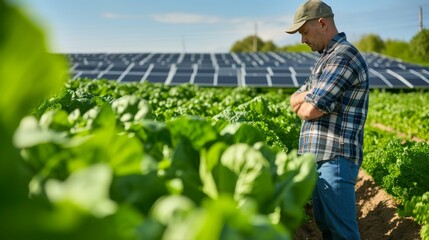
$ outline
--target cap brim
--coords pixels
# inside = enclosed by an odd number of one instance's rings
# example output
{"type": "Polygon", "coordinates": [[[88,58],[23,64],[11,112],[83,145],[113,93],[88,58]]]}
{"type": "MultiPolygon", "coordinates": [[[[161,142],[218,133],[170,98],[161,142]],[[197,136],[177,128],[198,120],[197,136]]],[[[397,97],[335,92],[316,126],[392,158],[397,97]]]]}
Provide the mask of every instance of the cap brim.
{"type": "Polygon", "coordinates": [[[303,21],[296,23],[291,26],[286,30],[285,31],[285,32],[290,34],[294,34],[304,25],[306,21],[303,21]]]}

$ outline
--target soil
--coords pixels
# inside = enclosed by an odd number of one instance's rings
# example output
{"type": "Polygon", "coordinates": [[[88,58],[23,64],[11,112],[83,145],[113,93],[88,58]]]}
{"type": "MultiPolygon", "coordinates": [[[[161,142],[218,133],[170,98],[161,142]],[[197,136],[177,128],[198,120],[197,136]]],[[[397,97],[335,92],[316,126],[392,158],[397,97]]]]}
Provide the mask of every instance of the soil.
{"type": "Polygon", "coordinates": [[[403,139],[409,139],[413,141],[420,142],[426,141],[421,138],[414,136],[410,134],[407,134],[397,131],[391,127],[384,125],[380,123],[374,123],[370,125],[381,130],[392,133],[396,134],[399,137],[403,139]]]}
{"type": "MultiPolygon", "coordinates": [[[[397,240],[402,239],[410,240],[421,239],[420,234],[421,226],[409,218],[400,217],[396,211],[399,204],[380,187],[376,185],[372,177],[362,170],[360,170],[356,185],[356,200],[358,224],[362,240],[397,240]]],[[[311,206],[307,206],[306,211],[309,216],[310,220],[304,224],[296,231],[294,240],[315,240],[322,239],[321,234],[316,225],[312,217],[312,211],[311,206]]]]}

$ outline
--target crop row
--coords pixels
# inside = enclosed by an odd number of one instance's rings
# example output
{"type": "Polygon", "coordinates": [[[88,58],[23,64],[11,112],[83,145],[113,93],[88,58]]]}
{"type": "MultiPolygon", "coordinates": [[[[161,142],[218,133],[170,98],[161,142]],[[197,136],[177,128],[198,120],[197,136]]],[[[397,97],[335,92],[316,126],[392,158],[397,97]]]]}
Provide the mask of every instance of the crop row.
{"type": "MultiPolygon", "coordinates": [[[[314,183],[314,164],[311,156],[297,156],[295,151],[300,122],[288,108],[288,90],[232,89],[227,88],[206,90],[192,86],[173,87],[145,84],[141,85],[125,84],[120,86],[102,81],[79,81],[67,83],[61,94],[38,105],[33,114],[23,118],[34,105],[57,89],[64,87],[63,74],[67,68],[64,59],[48,53],[43,31],[32,23],[23,13],[4,1],[0,1],[0,20],[9,24],[0,30],[2,37],[0,48],[2,55],[0,67],[0,150],[2,157],[0,164],[0,190],[4,193],[0,201],[0,237],[14,239],[151,239],[169,239],[187,236],[191,239],[216,239],[220,238],[249,239],[253,238],[274,239],[290,239],[292,232],[301,221],[302,207],[308,197],[314,183]]],[[[410,201],[421,212],[428,195],[423,195],[410,201]]]]}
{"type": "Polygon", "coordinates": [[[421,233],[422,239],[429,239],[429,179],[427,173],[429,169],[429,134],[429,112],[427,107],[429,95],[426,89],[421,91],[402,92],[396,93],[390,92],[374,91],[371,95],[368,122],[365,131],[365,160],[363,166],[367,172],[371,174],[378,185],[382,186],[387,192],[401,202],[399,213],[404,216],[411,216],[422,226],[421,233]],[[409,140],[418,138],[420,142],[409,140]]]}
{"type": "Polygon", "coordinates": [[[408,138],[415,137],[428,141],[429,141],[429,109],[427,105],[429,102],[429,92],[424,90],[420,91],[404,92],[397,93],[376,91],[371,94],[370,99],[370,105],[368,119],[368,124],[381,124],[393,129],[396,132],[405,134],[408,138]]]}
{"type": "MultiPolygon", "coordinates": [[[[227,238],[250,239],[290,239],[293,232],[301,223],[303,215],[303,205],[307,202],[315,181],[313,157],[308,155],[297,156],[295,149],[300,122],[287,106],[287,100],[282,93],[262,92],[255,89],[206,89],[186,85],[174,87],[148,84],[117,84],[111,81],[78,80],[69,82],[59,95],[44,102],[35,110],[34,114],[23,119],[14,136],[15,145],[20,149],[31,178],[29,193],[31,197],[66,212],[71,212],[79,223],[73,231],[88,233],[85,217],[91,216],[90,220],[121,219],[128,224],[109,224],[97,226],[110,229],[106,234],[120,238],[159,239],[176,239],[180,235],[185,239],[220,239],[227,238]]],[[[71,227],[69,222],[61,217],[57,220],[58,226],[71,227]]]]}
{"type": "MultiPolygon", "coordinates": [[[[58,125],[64,125],[65,119],[78,119],[82,113],[88,114],[100,111],[95,109],[106,104],[112,105],[114,114],[125,132],[136,134],[144,146],[157,146],[159,149],[145,147],[144,152],[149,154],[152,158],[157,157],[159,162],[166,158],[162,153],[166,143],[173,140],[164,141],[158,134],[163,131],[171,134],[172,130],[167,128],[179,118],[182,123],[188,121],[180,118],[184,116],[195,116],[199,118],[212,121],[216,127],[218,134],[213,134],[219,138],[220,133],[230,128],[225,124],[240,123],[245,123],[247,127],[240,127],[241,140],[235,142],[246,142],[246,136],[255,136],[273,149],[286,152],[297,148],[300,121],[291,111],[288,105],[290,90],[238,88],[200,88],[194,85],[184,85],[173,87],[146,83],[142,84],[120,84],[110,81],[102,81],[81,80],[68,82],[66,87],[60,95],[41,104],[34,114],[44,122],[48,119],[54,119],[48,128],[58,125]],[[168,123],[163,130],[148,130],[147,126],[141,127],[136,122],[147,118],[152,120],[151,124],[168,123]],[[248,129],[251,125],[255,130],[248,129]]],[[[393,102],[397,99],[396,95],[382,92],[371,92],[369,123],[366,128],[365,149],[365,161],[363,167],[373,176],[377,183],[387,190],[390,194],[408,206],[412,203],[421,204],[421,200],[414,200],[418,197],[422,198],[424,193],[428,191],[426,184],[428,180],[425,171],[429,162],[425,160],[429,152],[426,143],[408,142],[404,143],[396,137],[395,133],[387,133],[371,127],[371,123],[382,122],[400,128],[386,120],[385,114],[379,114],[380,107],[393,102]]],[[[194,132],[191,142],[200,139],[211,131],[195,121],[191,123],[184,123],[182,127],[185,132],[194,132]],[[200,133],[193,127],[184,127],[195,125],[205,133],[200,133]]],[[[83,114],[84,121],[77,124],[72,122],[65,128],[69,133],[93,131],[93,123],[83,114]]],[[[396,118],[390,117],[391,121],[407,122],[413,115],[395,114],[396,118]]],[[[413,94],[418,99],[424,99],[424,94],[413,94]]],[[[201,152],[201,145],[196,149],[201,152]]],[[[413,214],[417,220],[419,215],[413,214]]],[[[420,119],[424,124],[426,119],[420,119]]],[[[29,132],[25,128],[22,132],[29,132]]],[[[408,210],[408,215],[412,215],[408,210]]]]}
{"type": "Polygon", "coordinates": [[[392,196],[399,200],[401,204],[399,211],[400,215],[413,217],[419,224],[423,225],[421,232],[422,239],[429,239],[429,176],[427,172],[429,168],[429,163],[428,159],[429,153],[429,144],[426,142],[418,142],[400,138],[396,134],[383,131],[368,125],[365,130],[365,156],[363,164],[363,168],[373,177],[376,183],[384,189],[392,196]]]}

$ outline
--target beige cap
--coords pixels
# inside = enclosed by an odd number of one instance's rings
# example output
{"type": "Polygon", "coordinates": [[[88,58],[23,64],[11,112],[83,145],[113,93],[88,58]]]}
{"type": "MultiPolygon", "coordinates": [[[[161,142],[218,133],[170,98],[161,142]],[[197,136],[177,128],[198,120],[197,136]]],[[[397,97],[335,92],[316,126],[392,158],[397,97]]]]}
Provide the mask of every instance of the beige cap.
{"type": "Polygon", "coordinates": [[[321,18],[333,17],[334,15],[330,6],[319,0],[309,0],[298,8],[295,14],[294,19],[293,25],[290,26],[286,31],[287,33],[292,34],[296,33],[305,23],[306,22],[310,20],[321,18]]]}

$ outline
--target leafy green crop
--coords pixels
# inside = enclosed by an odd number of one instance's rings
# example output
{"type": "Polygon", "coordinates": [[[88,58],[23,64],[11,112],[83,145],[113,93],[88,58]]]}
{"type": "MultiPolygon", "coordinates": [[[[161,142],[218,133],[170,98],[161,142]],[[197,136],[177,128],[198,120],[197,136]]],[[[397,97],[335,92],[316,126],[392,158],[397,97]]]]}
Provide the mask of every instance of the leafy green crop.
{"type": "MultiPolygon", "coordinates": [[[[363,168],[374,177],[375,182],[402,203],[398,210],[399,214],[403,216],[410,216],[423,226],[420,233],[423,240],[429,238],[428,225],[428,218],[429,216],[427,196],[429,192],[427,171],[429,167],[428,157],[429,153],[429,145],[424,142],[418,143],[413,141],[398,139],[397,133],[386,132],[367,124],[365,127],[365,156],[363,164],[363,168]]],[[[376,122],[382,122],[387,118],[397,119],[394,121],[404,120],[399,125],[406,126],[408,121],[407,117],[392,114],[374,121],[376,122]]],[[[379,102],[372,105],[383,105],[391,100],[394,95],[380,93],[376,93],[379,102]]],[[[373,113],[373,121],[383,115],[381,111],[375,118],[373,113]]],[[[417,122],[428,122],[424,119],[418,119],[417,122]]],[[[396,104],[406,105],[409,101],[396,104]]],[[[419,96],[421,94],[415,94],[411,97],[419,96]]],[[[424,136],[423,132],[420,136],[424,136]]]]}
{"type": "Polygon", "coordinates": [[[251,88],[203,88],[193,85],[185,85],[170,87],[162,85],[146,83],[140,84],[118,84],[112,81],[101,80],[95,81],[89,80],[69,81],[62,93],[40,105],[35,113],[38,118],[48,110],[60,109],[70,113],[76,109],[81,112],[85,112],[95,106],[101,106],[107,103],[111,105],[114,100],[125,96],[147,101],[148,105],[145,109],[150,109],[153,118],[158,121],[165,121],[185,115],[189,115],[212,118],[226,122],[245,122],[266,133],[266,141],[269,145],[283,150],[296,149],[298,145],[299,128],[301,123],[299,119],[291,110],[288,103],[289,95],[282,91],[274,90],[259,90],[251,88]]]}
{"type": "Polygon", "coordinates": [[[29,191],[31,198],[50,207],[51,211],[41,215],[44,223],[56,219],[57,227],[46,225],[35,227],[47,232],[48,238],[52,233],[89,238],[94,234],[93,229],[106,228],[110,229],[97,237],[120,239],[136,238],[149,239],[168,239],[183,233],[190,239],[202,236],[252,238],[290,239],[291,234],[301,223],[304,205],[308,199],[315,181],[313,156],[298,157],[295,152],[285,153],[296,145],[300,121],[291,112],[287,104],[288,96],[252,89],[230,89],[200,88],[188,85],[173,87],[151,84],[119,84],[108,81],[77,80],[68,82],[60,93],[40,104],[32,116],[24,117],[14,136],[15,147],[20,148],[30,180],[29,191]],[[172,199],[172,205],[176,200],[188,206],[179,221],[166,221],[174,218],[175,210],[171,210],[171,217],[162,217],[158,206],[165,199],[172,199]],[[203,223],[200,228],[195,228],[195,221],[203,223]],[[120,219],[128,224],[114,224],[120,219]],[[232,118],[226,117],[224,113],[231,113],[232,118]],[[221,213],[215,219],[213,212],[221,213]]]}
{"type": "MultiPolygon", "coordinates": [[[[0,190],[6,194],[0,199],[0,233],[3,238],[26,239],[175,239],[179,236],[189,239],[289,239],[301,222],[304,206],[314,186],[316,176],[313,155],[298,156],[294,150],[297,146],[300,121],[291,111],[288,103],[290,90],[242,88],[203,88],[188,84],[174,87],[150,83],[119,84],[112,81],[83,79],[63,82],[67,78],[65,61],[59,56],[48,53],[41,30],[36,27],[19,11],[0,1],[0,52],[2,57],[0,61],[0,128],[2,161],[0,167],[0,190]]],[[[427,144],[394,141],[387,144],[387,152],[379,151],[374,147],[368,149],[364,167],[371,170],[377,181],[382,181],[391,193],[405,200],[416,195],[405,208],[415,210],[410,215],[425,224],[427,192],[427,144]]],[[[367,136],[375,136],[372,143],[379,145],[388,142],[373,131],[367,136]]],[[[416,110],[398,114],[417,121],[413,116],[416,110]]],[[[371,114],[376,120],[379,115],[371,114]]]]}
{"type": "Polygon", "coordinates": [[[2,194],[0,201],[0,234],[1,238],[21,239],[38,238],[45,230],[43,223],[49,211],[41,208],[38,202],[29,200],[26,186],[29,178],[22,166],[22,161],[16,149],[12,144],[12,136],[22,117],[28,114],[41,101],[60,88],[67,77],[65,60],[59,56],[48,53],[45,43],[44,35],[40,29],[36,26],[19,10],[8,5],[7,1],[1,0],[0,5],[0,108],[0,152],[1,156],[0,167],[0,190],[2,194]]]}
{"type": "Polygon", "coordinates": [[[222,119],[231,122],[245,122],[256,127],[265,133],[268,136],[266,140],[270,145],[284,150],[297,148],[299,134],[300,122],[291,112],[285,111],[285,109],[289,109],[289,106],[281,105],[281,107],[270,103],[269,99],[262,97],[255,97],[255,98],[234,108],[227,108],[214,117],[216,119],[222,119]]]}
{"type": "MultiPolygon", "coordinates": [[[[148,104],[134,95],[126,95],[101,106],[96,106],[81,114],[79,107],[68,114],[65,110],[51,110],[43,113],[39,119],[31,116],[24,118],[15,135],[15,144],[19,147],[33,177],[30,183],[30,192],[33,197],[54,205],[62,211],[71,211],[77,219],[69,224],[82,221],[79,213],[89,214],[95,218],[115,217],[125,204],[141,214],[141,219],[149,217],[135,225],[135,229],[144,229],[144,235],[148,230],[153,239],[163,238],[168,239],[186,229],[187,240],[213,234],[222,238],[230,235],[244,238],[261,236],[287,238],[299,225],[302,218],[302,208],[308,199],[315,182],[314,160],[312,156],[298,157],[294,151],[288,155],[282,150],[269,147],[265,142],[266,137],[262,131],[245,122],[230,123],[196,116],[183,116],[164,122],[154,121],[148,104]],[[189,221],[195,218],[207,218],[199,213],[217,211],[221,214],[217,220],[218,227],[210,224],[199,230],[176,222],[174,227],[156,212],[159,200],[172,199],[189,202],[189,221]],[[93,196],[82,197],[82,189],[93,192],[93,196]],[[215,206],[227,208],[215,210],[215,206]],[[245,223],[237,225],[236,221],[245,223]],[[171,198],[177,195],[181,198],[171,198]]],[[[123,233],[118,229],[116,236],[123,233]]],[[[213,221],[208,219],[200,221],[213,221]]]]}
{"type": "Polygon", "coordinates": [[[408,138],[417,137],[425,140],[429,140],[429,109],[426,107],[429,100],[429,95],[427,90],[420,90],[420,91],[400,93],[381,92],[375,91],[371,95],[367,125],[378,123],[392,128],[397,132],[405,134],[408,138]]]}
{"type": "Polygon", "coordinates": [[[422,196],[415,196],[409,201],[407,201],[404,205],[404,209],[399,213],[403,216],[410,216],[414,218],[418,223],[422,225],[422,228],[420,234],[422,239],[429,239],[429,192],[425,192],[422,196]]]}
{"type": "Polygon", "coordinates": [[[428,184],[429,180],[429,176],[427,174],[427,169],[429,169],[429,161],[427,161],[427,156],[429,156],[429,144],[425,143],[420,143],[409,141],[403,143],[401,139],[396,139],[389,142],[386,146],[367,155],[363,164],[363,167],[373,176],[375,181],[382,186],[390,194],[401,200],[408,200],[415,196],[420,196],[429,190],[428,184]]]}

